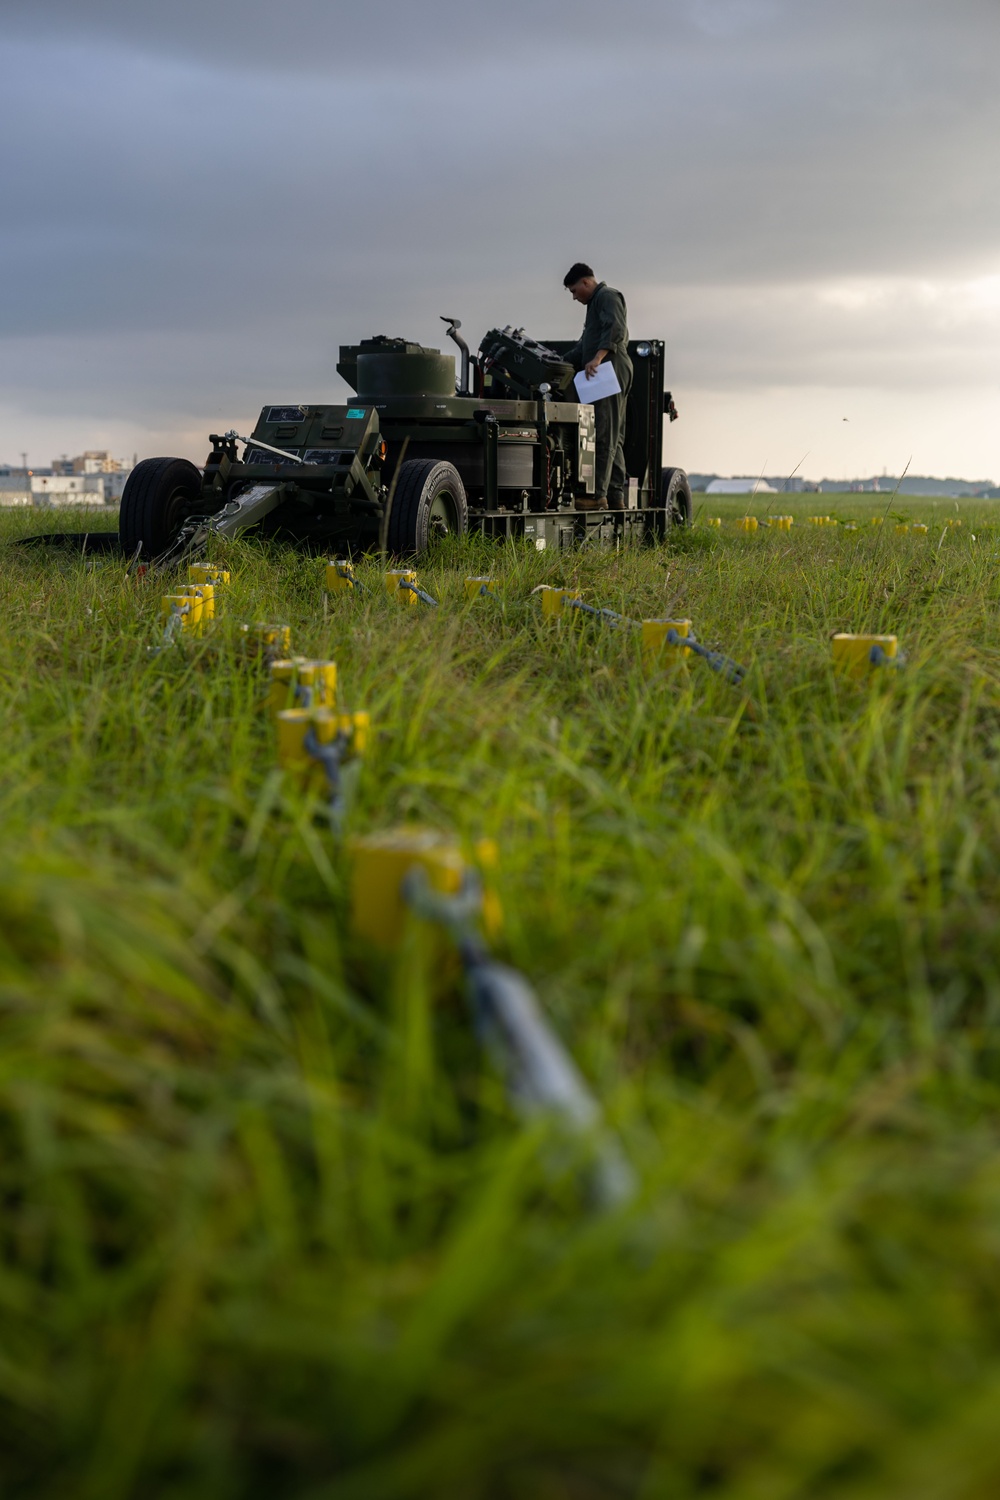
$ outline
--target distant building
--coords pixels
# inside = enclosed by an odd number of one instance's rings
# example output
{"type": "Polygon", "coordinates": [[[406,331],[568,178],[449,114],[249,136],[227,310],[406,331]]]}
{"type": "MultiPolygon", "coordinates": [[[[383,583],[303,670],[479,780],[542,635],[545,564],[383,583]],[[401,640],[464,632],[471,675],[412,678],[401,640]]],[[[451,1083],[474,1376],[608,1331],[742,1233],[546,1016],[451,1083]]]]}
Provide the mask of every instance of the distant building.
{"type": "MultiPolygon", "coordinates": [[[[86,450],[83,454],[70,458],[65,454],[54,460],[50,471],[34,470],[35,474],[49,472],[58,478],[79,477],[100,477],[103,490],[103,500],[109,503],[119,499],[130,469],[129,465],[113,457],[108,450],[86,450]]],[[[55,493],[58,487],[46,489],[43,493],[55,493]]],[[[78,503],[69,499],[58,503],[78,503]]]]}
{"type": "Polygon", "coordinates": [[[23,473],[13,482],[10,476],[0,476],[0,507],[8,507],[27,506],[32,504],[32,498],[30,490],[26,489],[23,473]]]}
{"type": "Polygon", "coordinates": [[[72,461],[74,474],[108,474],[125,472],[126,467],[122,462],[113,458],[107,450],[88,450],[72,461]]]}
{"type": "Polygon", "coordinates": [[[720,495],[727,494],[736,495],[757,493],[762,494],[772,494],[777,492],[770,484],[763,480],[752,478],[735,477],[714,479],[709,483],[705,492],[710,495],[720,495]]]}
{"type": "Polygon", "coordinates": [[[32,503],[41,506],[104,505],[106,496],[104,477],[101,473],[72,475],[61,474],[45,475],[32,474],[30,478],[32,503]]]}
{"type": "Polygon", "coordinates": [[[939,479],[928,476],[906,475],[899,479],[891,476],[883,476],[861,479],[822,480],[819,487],[822,492],[847,492],[895,494],[918,497],[950,499],[972,498],[989,491],[992,486],[990,480],[968,481],[951,478],[939,479]]]}
{"type": "Polygon", "coordinates": [[[28,473],[22,466],[0,463],[0,507],[29,506],[32,502],[28,473]]]}
{"type": "Polygon", "coordinates": [[[775,491],[782,493],[805,493],[815,491],[817,485],[799,476],[766,476],[767,483],[773,487],[775,491]]]}

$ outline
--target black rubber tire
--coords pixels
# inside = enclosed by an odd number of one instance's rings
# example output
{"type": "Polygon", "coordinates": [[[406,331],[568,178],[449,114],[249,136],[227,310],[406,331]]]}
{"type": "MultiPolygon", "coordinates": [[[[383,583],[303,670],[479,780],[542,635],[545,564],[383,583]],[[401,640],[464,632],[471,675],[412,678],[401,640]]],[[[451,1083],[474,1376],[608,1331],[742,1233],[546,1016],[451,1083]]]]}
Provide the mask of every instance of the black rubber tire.
{"type": "Polygon", "coordinates": [[[166,550],[174,540],[188,516],[197,511],[203,477],[192,463],[180,458],[160,457],[142,460],[130,472],[122,494],[119,519],[119,537],[123,553],[130,558],[141,545],[141,557],[149,559],[154,558],[166,550]]]}
{"type": "Polygon", "coordinates": [[[409,557],[424,551],[438,539],[446,535],[464,535],[468,533],[468,505],[464,485],[456,468],[450,462],[432,459],[416,459],[403,462],[396,480],[386,537],[386,551],[398,557],[409,557]]]}
{"type": "Polygon", "coordinates": [[[692,497],[687,474],[683,469],[670,467],[662,470],[661,481],[661,504],[667,511],[667,525],[691,526],[692,517],[692,497]]]}

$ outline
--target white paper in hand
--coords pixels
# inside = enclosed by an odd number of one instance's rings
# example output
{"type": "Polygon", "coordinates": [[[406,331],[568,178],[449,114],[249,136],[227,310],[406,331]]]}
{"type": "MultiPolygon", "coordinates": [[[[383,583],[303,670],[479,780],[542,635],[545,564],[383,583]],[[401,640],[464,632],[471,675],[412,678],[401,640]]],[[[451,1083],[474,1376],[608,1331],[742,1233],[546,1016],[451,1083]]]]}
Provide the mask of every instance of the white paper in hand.
{"type": "Polygon", "coordinates": [[[596,373],[592,378],[588,378],[585,370],[579,371],[573,379],[580,403],[592,403],[604,398],[621,392],[621,387],[613,366],[609,361],[605,360],[598,367],[596,373]]]}

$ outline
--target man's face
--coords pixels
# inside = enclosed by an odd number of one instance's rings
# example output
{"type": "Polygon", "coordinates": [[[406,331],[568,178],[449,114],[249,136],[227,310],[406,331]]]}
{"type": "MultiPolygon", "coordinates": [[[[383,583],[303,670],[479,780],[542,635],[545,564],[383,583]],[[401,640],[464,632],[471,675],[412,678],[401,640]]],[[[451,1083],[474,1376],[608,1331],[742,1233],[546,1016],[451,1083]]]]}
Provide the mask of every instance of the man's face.
{"type": "Polygon", "coordinates": [[[568,289],[575,301],[585,305],[590,302],[597,285],[595,277],[586,277],[572,284],[568,289]]]}

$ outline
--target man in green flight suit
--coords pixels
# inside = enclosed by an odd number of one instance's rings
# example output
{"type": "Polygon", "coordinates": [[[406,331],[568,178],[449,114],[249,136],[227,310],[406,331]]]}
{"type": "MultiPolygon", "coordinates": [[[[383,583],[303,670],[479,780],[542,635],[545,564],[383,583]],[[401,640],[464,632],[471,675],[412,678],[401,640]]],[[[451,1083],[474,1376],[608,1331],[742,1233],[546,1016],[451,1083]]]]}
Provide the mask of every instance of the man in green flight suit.
{"type": "Polygon", "coordinates": [[[565,276],[564,283],[574,300],[587,307],[582,338],[562,357],[591,378],[604,360],[610,360],[621,388],[620,394],[604,397],[594,403],[596,436],[595,496],[577,499],[577,510],[623,510],[626,476],[623,448],[627,397],[633,377],[633,368],[627,351],[628,333],[626,303],[620,292],[597,280],[591,266],[576,262],[565,276]]]}

